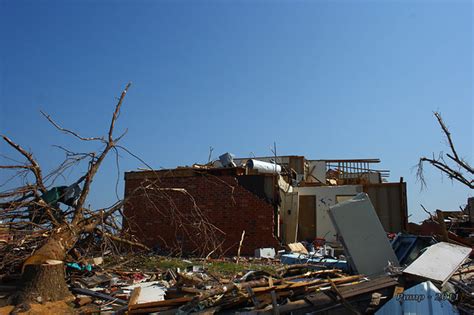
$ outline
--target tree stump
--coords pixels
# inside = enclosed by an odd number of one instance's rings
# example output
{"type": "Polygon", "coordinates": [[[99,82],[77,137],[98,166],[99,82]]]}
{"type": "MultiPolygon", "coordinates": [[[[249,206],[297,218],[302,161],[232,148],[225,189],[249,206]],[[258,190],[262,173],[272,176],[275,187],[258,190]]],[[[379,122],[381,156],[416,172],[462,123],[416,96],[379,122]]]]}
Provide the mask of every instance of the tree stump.
{"type": "Polygon", "coordinates": [[[33,302],[34,303],[42,303],[63,300],[72,296],[65,281],[65,273],[63,261],[53,260],[49,260],[42,264],[36,264],[26,265],[22,277],[22,289],[16,297],[15,305],[33,302]]]}

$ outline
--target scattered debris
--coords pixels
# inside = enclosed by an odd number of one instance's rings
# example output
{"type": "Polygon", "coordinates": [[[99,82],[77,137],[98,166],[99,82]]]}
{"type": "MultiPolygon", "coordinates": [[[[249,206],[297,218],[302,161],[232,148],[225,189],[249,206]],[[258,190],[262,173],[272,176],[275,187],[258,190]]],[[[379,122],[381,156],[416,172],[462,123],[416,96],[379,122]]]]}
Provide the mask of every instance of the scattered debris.
{"type": "Polygon", "coordinates": [[[152,281],[148,282],[143,282],[126,287],[123,287],[124,290],[129,290],[130,292],[134,291],[136,294],[136,302],[137,304],[157,301],[161,301],[165,299],[166,288],[161,281],[152,281]],[[139,289],[136,291],[133,290],[139,289]]]}
{"type": "MultiPolygon", "coordinates": [[[[426,314],[474,314],[474,264],[470,258],[474,241],[474,199],[461,211],[438,211],[420,225],[408,224],[405,182],[387,183],[382,180],[389,172],[371,168],[379,159],[347,160],[307,160],[302,156],[280,156],[238,159],[226,152],[216,160],[172,170],[126,172],[125,199],[107,209],[91,212],[85,205],[92,178],[106,153],[117,148],[112,133],[127,86],[116,107],[107,140],[96,138],[107,146],[98,157],[92,153],[83,157],[90,160],[89,172],[74,183],[62,186],[44,185],[41,170],[31,155],[8,138],[3,139],[29,161],[26,169],[36,177],[36,187],[25,186],[12,192],[4,192],[0,205],[0,313],[16,313],[38,309],[47,310],[51,313],[180,314],[198,313],[203,314],[225,313],[246,314],[324,313],[383,314],[411,313],[426,314]],[[156,210],[151,218],[147,215],[150,209],[156,210]],[[114,219],[120,215],[123,220],[120,224],[114,219]],[[20,296],[17,291],[29,293],[20,296]]],[[[60,127],[47,116],[56,128],[86,141],[90,140],[60,127]]]]}
{"type": "Polygon", "coordinates": [[[255,257],[258,258],[275,258],[275,249],[273,248],[260,248],[255,250],[255,257]]]}
{"type": "Polygon", "coordinates": [[[433,245],[437,242],[432,236],[419,236],[399,233],[394,238],[391,243],[400,264],[402,266],[408,265],[416,259],[426,247],[433,245]]]}

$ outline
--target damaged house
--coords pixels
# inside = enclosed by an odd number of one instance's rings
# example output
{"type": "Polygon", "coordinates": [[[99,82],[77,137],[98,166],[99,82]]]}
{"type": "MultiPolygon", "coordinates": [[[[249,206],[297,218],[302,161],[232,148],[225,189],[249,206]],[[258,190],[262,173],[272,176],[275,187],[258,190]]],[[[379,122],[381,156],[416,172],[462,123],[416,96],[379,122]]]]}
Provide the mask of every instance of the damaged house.
{"type": "Polygon", "coordinates": [[[230,256],[237,254],[240,242],[242,255],[253,255],[255,248],[280,246],[302,240],[324,239],[328,243],[337,242],[337,234],[327,212],[330,206],[351,198],[361,192],[367,192],[386,232],[399,232],[407,228],[406,184],[401,177],[399,182],[387,183],[388,171],[374,169],[379,159],[335,160],[309,160],[302,156],[289,156],[246,158],[234,158],[229,154],[223,154],[218,161],[204,165],[195,164],[191,167],[179,167],[175,169],[125,172],[125,197],[127,201],[124,210],[124,228],[129,230],[136,238],[148,246],[169,252],[205,255],[215,252],[230,256]]]}

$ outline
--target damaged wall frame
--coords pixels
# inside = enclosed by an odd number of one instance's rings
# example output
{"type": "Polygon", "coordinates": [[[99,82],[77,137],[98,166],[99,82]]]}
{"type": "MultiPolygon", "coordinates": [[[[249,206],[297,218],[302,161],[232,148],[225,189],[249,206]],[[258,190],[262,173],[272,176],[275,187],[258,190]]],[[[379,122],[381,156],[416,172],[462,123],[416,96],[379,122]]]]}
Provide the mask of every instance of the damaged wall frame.
{"type": "Polygon", "coordinates": [[[170,231],[171,222],[162,222],[166,216],[154,214],[164,211],[166,201],[129,195],[144,180],[160,180],[160,188],[184,188],[190,195],[169,193],[177,209],[184,214],[190,208],[187,204],[189,196],[193,196],[197,206],[206,215],[209,222],[222,232],[222,237],[227,255],[234,255],[243,229],[247,232],[242,254],[251,254],[258,247],[274,247],[299,241],[319,239],[323,239],[330,244],[338,242],[335,229],[328,215],[329,208],[366,190],[375,201],[376,212],[385,230],[389,232],[399,232],[405,229],[407,215],[405,185],[402,179],[399,183],[388,183],[382,182],[384,171],[377,171],[370,165],[381,162],[377,159],[343,160],[308,160],[303,156],[278,156],[255,158],[234,158],[232,154],[226,153],[218,160],[204,165],[196,164],[191,167],[180,167],[168,170],[129,172],[125,172],[125,197],[130,199],[125,206],[124,226],[129,229],[142,241],[149,246],[170,247],[187,247],[186,232],[170,231]],[[158,230],[168,231],[156,236],[156,229],[161,226],[158,230]]]}

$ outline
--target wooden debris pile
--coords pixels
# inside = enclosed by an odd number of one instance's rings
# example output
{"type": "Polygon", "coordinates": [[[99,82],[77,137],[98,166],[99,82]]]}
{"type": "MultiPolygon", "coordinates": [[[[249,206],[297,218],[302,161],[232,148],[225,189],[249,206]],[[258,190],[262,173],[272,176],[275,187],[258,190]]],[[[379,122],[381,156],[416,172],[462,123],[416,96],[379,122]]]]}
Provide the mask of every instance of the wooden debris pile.
{"type": "Polygon", "coordinates": [[[397,281],[388,276],[370,279],[362,275],[349,275],[338,269],[323,269],[319,266],[304,264],[299,265],[279,265],[272,273],[262,270],[252,270],[225,277],[212,272],[202,265],[196,265],[186,268],[155,269],[155,271],[126,271],[117,267],[103,268],[94,272],[85,272],[81,277],[78,273],[70,275],[71,292],[77,297],[73,306],[82,313],[111,312],[137,314],[157,313],[162,314],[186,314],[203,312],[207,314],[235,312],[272,313],[284,313],[325,308],[341,308],[362,313],[378,308],[382,296],[391,298],[397,281]],[[377,293],[378,299],[374,299],[373,293],[377,293]]]}
{"type": "Polygon", "coordinates": [[[459,268],[449,281],[453,288],[452,293],[446,296],[449,300],[453,300],[456,304],[457,308],[462,312],[468,314],[474,314],[474,262],[470,260],[459,268]]]}

